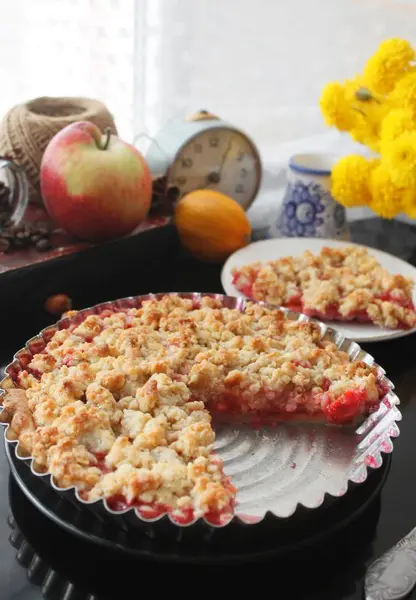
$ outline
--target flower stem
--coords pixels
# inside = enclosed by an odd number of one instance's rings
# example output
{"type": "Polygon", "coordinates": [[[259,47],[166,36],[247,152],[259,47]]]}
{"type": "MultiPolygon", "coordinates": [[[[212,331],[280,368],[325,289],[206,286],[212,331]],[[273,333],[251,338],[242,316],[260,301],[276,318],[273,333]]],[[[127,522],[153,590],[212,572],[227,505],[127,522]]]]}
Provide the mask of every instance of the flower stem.
{"type": "Polygon", "coordinates": [[[363,115],[365,117],[367,116],[365,112],[361,109],[357,107],[353,107],[353,111],[354,110],[359,113],[363,115]]]}

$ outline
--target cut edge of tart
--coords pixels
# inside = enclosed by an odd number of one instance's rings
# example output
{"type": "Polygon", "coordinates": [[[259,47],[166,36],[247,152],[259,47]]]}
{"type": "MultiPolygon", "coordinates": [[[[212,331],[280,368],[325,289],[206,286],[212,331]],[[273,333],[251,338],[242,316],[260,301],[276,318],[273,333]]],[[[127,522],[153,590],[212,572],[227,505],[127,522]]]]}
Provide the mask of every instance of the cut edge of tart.
{"type": "Polygon", "coordinates": [[[370,323],[390,329],[411,329],[416,327],[416,312],[412,295],[414,284],[413,280],[398,274],[391,274],[378,263],[365,247],[349,246],[344,248],[334,248],[324,247],[317,255],[306,250],[301,256],[289,256],[264,262],[257,262],[232,269],[232,282],[236,289],[246,297],[255,301],[262,301],[305,314],[310,317],[328,321],[370,323]]]}
{"type": "Polygon", "coordinates": [[[9,424],[7,438],[19,441],[19,446],[32,460],[36,472],[52,474],[58,488],[75,487],[80,500],[89,503],[102,499],[110,510],[117,513],[134,508],[143,520],[155,520],[167,513],[176,524],[190,524],[202,516],[210,525],[221,526],[228,523],[234,516],[236,490],[224,472],[221,459],[213,450],[215,435],[211,425],[211,417],[260,425],[277,423],[283,419],[353,425],[378,408],[389,387],[380,370],[363,362],[353,361],[330,340],[323,338],[320,325],[311,321],[293,320],[277,309],[245,302],[244,311],[224,306],[222,299],[202,295],[198,300],[169,295],[143,301],[137,308],[116,308],[86,315],[73,313],[44,344],[40,338],[8,371],[17,388],[6,390],[0,421],[9,424]]]}

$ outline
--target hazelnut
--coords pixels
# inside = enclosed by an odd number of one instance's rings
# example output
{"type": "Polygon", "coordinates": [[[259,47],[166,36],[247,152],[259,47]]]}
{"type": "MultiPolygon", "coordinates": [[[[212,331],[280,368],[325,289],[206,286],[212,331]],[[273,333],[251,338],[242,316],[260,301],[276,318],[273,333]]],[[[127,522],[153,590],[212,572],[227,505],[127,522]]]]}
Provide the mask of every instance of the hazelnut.
{"type": "Polygon", "coordinates": [[[61,315],[65,312],[70,310],[72,306],[72,301],[67,295],[63,294],[58,294],[48,298],[45,303],[45,310],[50,313],[56,315],[61,315]]]}

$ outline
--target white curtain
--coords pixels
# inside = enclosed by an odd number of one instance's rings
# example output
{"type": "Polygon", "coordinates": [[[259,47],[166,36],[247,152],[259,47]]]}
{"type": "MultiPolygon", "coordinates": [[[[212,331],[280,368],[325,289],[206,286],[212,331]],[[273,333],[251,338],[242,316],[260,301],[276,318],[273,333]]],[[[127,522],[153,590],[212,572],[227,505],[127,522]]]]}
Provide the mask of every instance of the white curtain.
{"type": "Polygon", "coordinates": [[[388,37],[401,36],[416,42],[416,0],[302,0],[137,0],[139,17],[135,33],[139,42],[136,51],[138,78],[135,129],[153,133],[173,115],[184,115],[199,108],[205,108],[242,127],[256,140],[266,158],[272,157],[280,144],[326,132],[317,105],[321,89],[328,80],[350,77],[361,70],[364,62],[382,40],[388,37]]]}
{"type": "Polygon", "coordinates": [[[255,139],[267,162],[280,154],[280,149],[296,140],[326,133],[317,105],[321,88],[329,80],[351,76],[362,68],[362,63],[384,37],[401,36],[416,42],[416,0],[0,0],[0,73],[1,79],[0,114],[14,104],[40,95],[86,95],[102,99],[114,114],[121,135],[131,141],[139,133],[154,134],[169,118],[205,108],[243,128],[255,139]]]}
{"type": "Polygon", "coordinates": [[[73,96],[82,95],[102,99],[113,113],[121,133],[129,139],[132,135],[133,122],[134,46],[134,24],[135,0],[0,0],[0,115],[13,105],[38,96],[73,96]]]}

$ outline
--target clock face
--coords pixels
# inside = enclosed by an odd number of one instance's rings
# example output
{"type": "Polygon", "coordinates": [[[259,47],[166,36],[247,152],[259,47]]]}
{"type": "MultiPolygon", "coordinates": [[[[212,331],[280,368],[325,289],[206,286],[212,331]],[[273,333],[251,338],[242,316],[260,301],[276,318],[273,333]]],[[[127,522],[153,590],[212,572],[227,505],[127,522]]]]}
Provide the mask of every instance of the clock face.
{"type": "Polygon", "coordinates": [[[247,138],[239,132],[224,128],[216,128],[201,132],[185,145],[178,154],[168,173],[168,183],[179,188],[180,196],[194,190],[203,188],[210,189],[226,194],[233,198],[244,207],[248,207],[255,195],[260,181],[260,163],[256,152],[247,138]]]}

